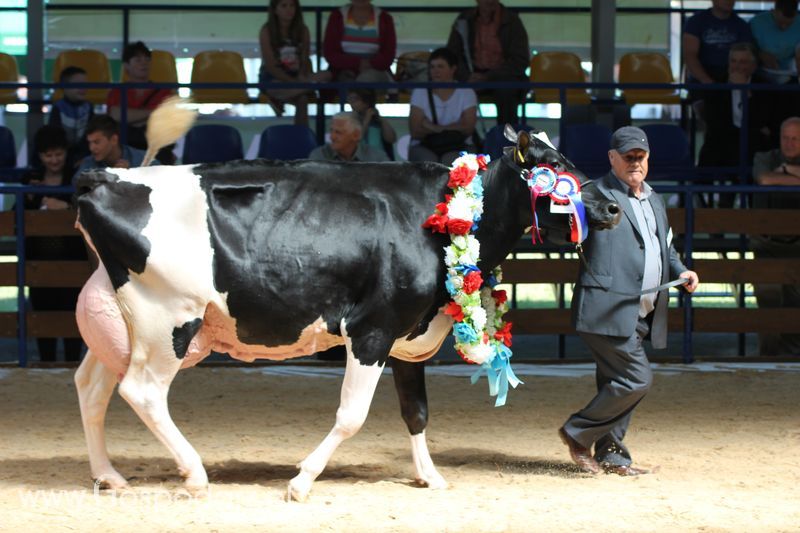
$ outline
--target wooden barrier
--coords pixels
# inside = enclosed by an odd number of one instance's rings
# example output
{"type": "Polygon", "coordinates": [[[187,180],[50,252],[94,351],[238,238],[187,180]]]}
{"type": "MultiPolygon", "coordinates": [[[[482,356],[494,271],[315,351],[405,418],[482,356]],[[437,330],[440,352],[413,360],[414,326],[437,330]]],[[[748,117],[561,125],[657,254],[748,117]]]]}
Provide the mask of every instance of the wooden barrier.
{"type": "MultiPolygon", "coordinates": [[[[800,333],[800,309],[705,308],[694,306],[692,330],[696,332],[722,332],[739,333],[762,332],[785,332],[800,333]]],[[[759,234],[794,235],[799,233],[796,223],[797,213],[789,210],[697,209],[694,220],[694,238],[702,234],[759,234]]],[[[704,283],[785,283],[800,284],[800,259],[720,259],[694,260],[694,268],[704,283]]],[[[509,259],[504,264],[504,281],[512,284],[529,283],[571,284],[577,279],[578,259],[509,259]]],[[[81,286],[91,272],[88,262],[64,261],[28,261],[25,270],[26,285],[38,287],[81,286]]],[[[509,314],[516,333],[539,334],[572,334],[569,309],[512,309],[509,314]]],[[[25,213],[25,230],[27,236],[60,235],[75,235],[75,211],[30,211],[25,213]]],[[[29,337],[78,336],[73,312],[30,312],[27,316],[29,337]]],[[[13,312],[0,313],[0,337],[13,337],[17,335],[17,314],[13,312]]],[[[16,263],[0,263],[0,286],[17,286],[16,263]]],[[[683,209],[669,209],[669,219],[677,237],[684,232],[686,214],[683,209]]],[[[2,212],[0,216],[0,236],[15,236],[14,212],[2,212]]],[[[684,310],[672,308],[669,325],[671,331],[683,331],[684,310]]]]}

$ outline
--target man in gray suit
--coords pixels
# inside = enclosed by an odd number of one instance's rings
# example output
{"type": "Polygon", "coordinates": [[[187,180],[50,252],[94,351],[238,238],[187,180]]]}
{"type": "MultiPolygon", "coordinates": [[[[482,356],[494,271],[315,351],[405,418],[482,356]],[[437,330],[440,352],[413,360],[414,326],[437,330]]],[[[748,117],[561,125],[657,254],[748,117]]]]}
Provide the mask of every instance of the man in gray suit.
{"type": "Polygon", "coordinates": [[[699,282],[697,274],[685,267],[672,245],[672,233],[669,227],[664,203],[645,181],[648,170],[649,145],[645,133],[637,127],[622,127],[613,134],[609,154],[612,171],[597,182],[598,191],[622,207],[624,214],[616,228],[591,233],[583,244],[589,267],[582,265],[572,302],[573,322],[581,337],[588,346],[597,364],[596,374],[597,394],[587,406],[571,416],[558,433],[568,447],[572,458],[585,472],[598,473],[602,470],[625,476],[646,473],[645,469],[634,467],[628,450],[622,442],[633,410],[652,385],[652,373],[642,342],[648,335],[654,348],[666,347],[668,289],[640,294],[678,277],[685,279],[684,289],[693,293],[699,282]],[[595,448],[594,458],[590,450],[593,444],[595,448]]]}

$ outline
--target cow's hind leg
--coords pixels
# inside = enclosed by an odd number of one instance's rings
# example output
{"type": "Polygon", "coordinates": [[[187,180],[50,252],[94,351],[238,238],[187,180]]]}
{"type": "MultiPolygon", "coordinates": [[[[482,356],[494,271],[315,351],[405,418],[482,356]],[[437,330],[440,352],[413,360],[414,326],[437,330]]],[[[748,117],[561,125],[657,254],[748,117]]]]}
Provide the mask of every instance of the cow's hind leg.
{"type": "Polygon", "coordinates": [[[77,371],[74,378],[78,394],[82,421],[89,454],[90,466],[92,476],[101,488],[122,489],[127,487],[127,482],[113,467],[108,456],[105,440],[104,425],[107,408],[116,383],[116,378],[113,372],[106,368],[89,350],[77,371]]]}
{"type": "Polygon", "coordinates": [[[379,379],[385,364],[385,359],[393,342],[391,338],[381,333],[376,333],[367,339],[359,339],[357,349],[359,353],[368,353],[373,358],[375,353],[380,355],[374,364],[366,365],[356,360],[353,354],[353,342],[345,335],[347,351],[346,367],[335,425],[319,446],[299,464],[300,473],[290,481],[288,489],[288,498],[300,501],[307,499],[313,482],[324,469],[335,450],[343,441],[355,435],[364,423],[379,379]]]}
{"type": "Polygon", "coordinates": [[[167,399],[170,384],[180,368],[181,360],[176,357],[172,347],[168,343],[160,344],[145,350],[142,346],[133,345],[131,363],[119,389],[120,394],[130,405],[156,437],[164,444],[174,457],[180,473],[185,479],[185,487],[192,495],[204,495],[208,485],[207,475],[199,455],[175,425],[169,413],[167,399]]]}
{"type": "Polygon", "coordinates": [[[442,489],[447,487],[447,482],[437,471],[430,456],[427,446],[425,432],[428,420],[428,408],[425,382],[424,363],[414,363],[392,358],[391,363],[394,380],[399,399],[402,416],[409,430],[411,441],[412,457],[416,474],[416,482],[434,489],[442,489]]]}

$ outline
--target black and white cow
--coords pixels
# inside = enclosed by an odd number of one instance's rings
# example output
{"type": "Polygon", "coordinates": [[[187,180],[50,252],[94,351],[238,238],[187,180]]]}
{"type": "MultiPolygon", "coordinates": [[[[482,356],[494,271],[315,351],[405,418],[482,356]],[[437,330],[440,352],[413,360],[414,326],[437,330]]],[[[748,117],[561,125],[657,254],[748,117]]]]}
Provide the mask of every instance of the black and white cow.
{"type": "MultiPolygon", "coordinates": [[[[449,238],[420,227],[447,192],[448,169],[440,164],[239,161],[221,164],[88,171],[78,178],[78,226],[101,263],[81,292],[77,313],[78,325],[89,350],[75,377],[93,476],[112,489],[126,486],[126,480],[111,466],[105,445],[104,420],[108,401],[118,380],[120,393],[174,457],[190,491],[204,491],[208,481],[200,457],[171,420],[167,404],[168,387],[179,370],[196,364],[214,350],[248,362],[260,358],[278,360],[310,354],[344,343],[347,351],[346,371],[334,427],[317,448],[299,464],[300,473],[288,484],[291,498],[304,499],[338,445],[358,431],[366,417],[378,379],[390,356],[403,417],[409,429],[417,481],[437,489],[447,485],[432,463],[426,444],[427,403],[422,362],[435,354],[452,328],[452,320],[442,312],[447,299],[443,250],[449,238]]],[[[477,235],[481,245],[479,265],[486,275],[507,256],[532,221],[530,195],[519,171],[542,162],[581,175],[558,151],[536,137],[520,131],[516,145],[484,172],[484,212],[477,235]]],[[[618,207],[586,190],[584,199],[592,227],[609,227],[618,218],[618,207]]],[[[568,235],[567,215],[549,215],[545,201],[538,223],[560,235],[568,235]]]]}

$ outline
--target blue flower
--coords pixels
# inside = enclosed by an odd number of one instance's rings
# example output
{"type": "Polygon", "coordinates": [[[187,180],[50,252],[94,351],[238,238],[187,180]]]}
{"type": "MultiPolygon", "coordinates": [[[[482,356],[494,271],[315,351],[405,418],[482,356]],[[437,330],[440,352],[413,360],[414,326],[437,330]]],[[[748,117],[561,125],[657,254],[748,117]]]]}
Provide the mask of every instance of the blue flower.
{"type": "Polygon", "coordinates": [[[475,265],[466,265],[460,264],[453,267],[456,271],[465,276],[472,271],[479,271],[480,269],[475,265]]]}
{"type": "Polygon", "coordinates": [[[480,176],[476,176],[476,178],[471,182],[471,186],[472,192],[476,197],[481,198],[483,197],[484,193],[483,185],[480,176]]]}
{"type": "Polygon", "coordinates": [[[497,279],[494,274],[489,274],[488,279],[487,277],[486,284],[491,288],[493,288],[499,283],[497,279]]]}
{"type": "Polygon", "coordinates": [[[458,342],[462,344],[471,344],[477,341],[478,337],[476,331],[469,325],[465,323],[458,323],[454,325],[454,334],[458,342]]]}
{"type": "Polygon", "coordinates": [[[457,291],[450,280],[450,278],[448,278],[445,282],[446,289],[451,296],[455,295],[457,291]]]}

